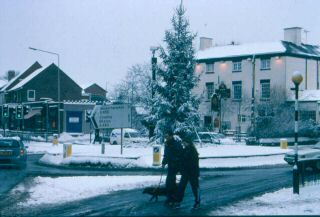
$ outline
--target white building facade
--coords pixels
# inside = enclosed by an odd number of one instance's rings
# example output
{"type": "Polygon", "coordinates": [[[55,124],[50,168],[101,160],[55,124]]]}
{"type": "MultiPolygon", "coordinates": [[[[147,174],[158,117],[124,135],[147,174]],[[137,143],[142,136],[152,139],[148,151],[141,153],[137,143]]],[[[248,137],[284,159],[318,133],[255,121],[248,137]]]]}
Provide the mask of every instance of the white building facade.
{"type": "MultiPolygon", "coordinates": [[[[285,101],[292,93],[293,84],[291,80],[293,71],[299,71],[303,74],[304,80],[300,86],[300,90],[319,90],[320,56],[320,47],[302,43],[301,38],[302,27],[294,27],[284,29],[284,40],[267,43],[252,43],[236,45],[232,44],[225,46],[212,46],[212,39],[208,38],[200,38],[200,49],[197,54],[197,60],[198,64],[196,70],[200,77],[200,81],[194,91],[201,99],[200,110],[202,126],[213,130],[215,123],[221,123],[223,129],[228,129],[235,130],[240,128],[242,132],[246,132],[250,126],[254,125],[254,118],[257,112],[256,104],[262,102],[270,102],[276,100],[285,101]],[[221,121],[219,122],[219,113],[211,110],[211,97],[222,82],[231,90],[231,98],[221,100],[221,121]]],[[[319,112],[316,112],[316,118],[319,122],[319,112]]]]}

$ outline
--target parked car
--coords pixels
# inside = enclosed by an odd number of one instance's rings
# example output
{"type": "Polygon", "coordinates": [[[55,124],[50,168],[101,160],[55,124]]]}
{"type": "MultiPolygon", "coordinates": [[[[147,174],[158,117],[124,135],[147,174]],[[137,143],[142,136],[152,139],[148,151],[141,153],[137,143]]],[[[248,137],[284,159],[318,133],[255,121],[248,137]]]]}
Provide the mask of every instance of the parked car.
{"type": "MultiPolygon", "coordinates": [[[[310,167],[314,169],[320,170],[320,142],[318,142],[310,149],[299,149],[298,152],[298,164],[304,163],[305,165],[305,167],[310,167]]],[[[285,154],[284,159],[289,165],[293,165],[294,164],[295,152],[293,151],[285,154]]]]}
{"type": "MultiPolygon", "coordinates": [[[[134,129],[128,128],[123,128],[123,136],[122,134],[123,143],[145,143],[149,141],[148,138],[144,137],[142,137],[138,131],[134,129]]],[[[121,129],[113,129],[110,135],[110,144],[114,145],[121,144],[121,129]]]]}
{"type": "Polygon", "coordinates": [[[259,145],[259,140],[255,137],[249,137],[245,138],[246,145],[259,145]]]}
{"type": "Polygon", "coordinates": [[[27,148],[20,139],[21,138],[11,137],[3,137],[1,138],[0,139],[0,165],[5,166],[17,166],[20,168],[24,168],[26,167],[27,157],[27,153],[26,148],[27,148]]]}
{"type": "Polygon", "coordinates": [[[197,132],[198,136],[196,135],[194,135],[194,141],[195,143],[199,143],[200,142],[205,143],[220,144],[220,139],[212,133],[210,132],[197,132]]]}

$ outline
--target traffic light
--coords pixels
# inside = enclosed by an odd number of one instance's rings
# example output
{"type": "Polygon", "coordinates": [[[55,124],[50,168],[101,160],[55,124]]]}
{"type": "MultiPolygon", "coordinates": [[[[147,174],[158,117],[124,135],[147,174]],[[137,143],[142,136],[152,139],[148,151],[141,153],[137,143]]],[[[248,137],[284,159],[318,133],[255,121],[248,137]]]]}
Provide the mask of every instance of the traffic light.
{"type": "Polygon", "coordinates": [[[91,118],[91,111],[86,110],[85,113],[85,118],[86,122],[90,122],[91,118]]]}
{"type": "Polygon", "coordinates": [[[219,111],[220,107],[220,102],[219,98],[217,94],[213,94],[211,98],[211,110],[214,111],[219,111]]]}
{"type": "Polygon", "coordinates": [[[22,105],[18,105],[16,108],[16,119],[22,119],[23,115],[23,109],[22,105]]]}
{"type": "Polygon", "coordinates": [[[25,105],[24,107],[23,105],[23,114],[26,115],[29,113],[30,107],[25,105]]]}
{"type": "Polygon", "coordinates": [[[2,116],[5,117],[9,117],[9,112],[8,105],[4,104],[6,105],[3,105],[2,116]]]}

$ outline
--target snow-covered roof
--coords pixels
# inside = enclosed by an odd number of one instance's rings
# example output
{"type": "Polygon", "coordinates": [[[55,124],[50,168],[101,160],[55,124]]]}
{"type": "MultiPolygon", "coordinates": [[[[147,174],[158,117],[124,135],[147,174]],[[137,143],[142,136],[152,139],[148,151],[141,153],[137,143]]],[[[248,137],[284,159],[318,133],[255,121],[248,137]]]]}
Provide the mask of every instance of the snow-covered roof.
{"type": "Polygon", "coordinates": [[[275,42],[254,43],[250,43],[237,45],[215,46],[211,48],[205,50],[199,51],[197,55],[197,59],[204,59],[217,58],[232,57],[245,56],[252,55],[267,54],[280,53],[284,53],[286,50],[281,41],[280,41],[275,42]]]}
{"type": "Polygon", "coordinates": [[[198,51],[196,58],[199,60],[211,59],[228,58],[257,55],[265,55],[272,54],[276,55],[278,54],[299,55],[320,58],[320,50],[319,46],[304,44],[303,43],[299,45],[290,42],[284,41],[278,41],[274,42],[270,42],[250,43],[236,45],[216,46],[209,48],[204,50],[198,51]]]}
{"type": "MultiPolygon", "coordinates": [[[[303,91],[299,91],[299,101],[320,101],[320,90],[301,90],[303,91]]],[[[290,92],[288,97],[288,101],[294,101],[295,99],[294,91],[293,91],[291,92],[290,92]]]]}
{"type": "Polygon", "coordinates": [[[42,67],[44,68],[40,68],[31,73],[31,74],[22,80],[17,84],[14,86],[9,90],[7,91],[10,91],[18,89],[22,87],[31,80],[39,74],[48,67],[42,67]]]}
{"type": "Polygon", "coordinates": [[[4,87],[8,82],[8,81],[4,79],[0,79],[0,88],[4,87]]]}
{"type": "Polygon", "coordinates": [[[7,86],[8,87],[14,82],[19,79],[21,78],[19,77],[21,77],[23,73],[22,73],[18,75],[13,78],[2,87],[1,90],[2,91],[6,90],[7,86]]]}

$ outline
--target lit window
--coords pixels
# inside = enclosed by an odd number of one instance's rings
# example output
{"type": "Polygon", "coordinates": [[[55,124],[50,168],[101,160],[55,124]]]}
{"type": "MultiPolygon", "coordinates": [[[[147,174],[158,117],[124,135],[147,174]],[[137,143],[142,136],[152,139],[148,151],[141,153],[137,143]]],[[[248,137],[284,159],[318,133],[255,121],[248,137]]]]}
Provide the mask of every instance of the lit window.
{"type": "Polygon", "coordinates": [[[214,73],[214,63],[208,63],[210,64],[206,64],[206,73],[214,73]]]}
{"type": "Polygon", "coordinates": [[[208,99],[210,100],[212,95],[213,95],[214,91],[214,83],[213,82],[210,82],[206,83],[207,98],[208,99]]]}
{"type": "Polygon", "coordinates": [[[233,90],[233,99],[236,100],[241,100],[242,94],[242,81],[234,81],[232,82],[233,90]]]}
{"type": "Polygon", "coordinates": [[[30,101],[35,101],[35,90],[28,90],[27,93],[27,100],[30,101]]]}
{"type": "Polygon", "coordinates": [[[270,68],[271,64],[270,66],[270,58],[266,59],[261,59],[261,65],[260,69],[263,70],[270,70],[271,66],[270,68]]]}
{"type": "Polygon", "coordinates": [[[270,98],[270,80],[260,80],[260,85],[261,95],[261,99],[264,100],[269,100],[270,98]]]}
{"type": "Polygon", "coordinates": [[[236,72],[241,72],[242,70],[242,68],[241,61],[234,61],[233,64],[233,70],[231,71],[236,72]]]}

